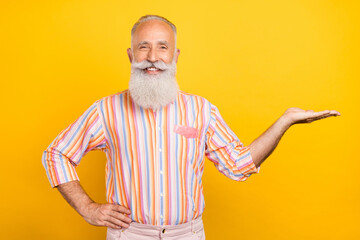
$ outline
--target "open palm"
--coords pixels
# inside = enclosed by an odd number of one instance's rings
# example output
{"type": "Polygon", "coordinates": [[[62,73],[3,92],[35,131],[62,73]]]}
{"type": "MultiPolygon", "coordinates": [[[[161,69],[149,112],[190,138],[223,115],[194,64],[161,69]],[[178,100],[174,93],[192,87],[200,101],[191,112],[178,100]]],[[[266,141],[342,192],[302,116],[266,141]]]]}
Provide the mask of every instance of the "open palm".
{"type": "Polygon", "coordinates": [[[310,123],[314,121],[322,119],[333,116],[340,116],[340,113],[334,110],[326,110],[318,112],[316,112],[312,110],[305,110],[298,108],[293,107],[286,110],[284,114],[286,116],[289,118],[292,124],[303,123],[310,123]]]}

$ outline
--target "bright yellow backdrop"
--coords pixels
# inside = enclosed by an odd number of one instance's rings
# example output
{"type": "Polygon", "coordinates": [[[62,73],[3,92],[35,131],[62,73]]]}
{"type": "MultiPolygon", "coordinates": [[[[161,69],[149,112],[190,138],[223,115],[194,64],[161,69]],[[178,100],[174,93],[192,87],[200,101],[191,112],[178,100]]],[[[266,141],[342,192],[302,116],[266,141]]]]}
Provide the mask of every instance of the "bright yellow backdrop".
{"type": "MultiPolygon", "coordinates": [[[[328,239],[360,239],[360,211],[359,142],[360,130],[358,125],[360,96],[359,72],[360,38],[359,3],[355,1],[316,1],[266,0],[242,1],[231,0],[213,1],[104,1],[50,0],[16,1],[5,0],[0,3],[0,54],[2,148],[0,218],[0,239],[105,239],[105,229],[89,225],[63,200],[57,190],[51,189],[41,162],[42,153],[59,132],[72,122],[96,100],[127,88],[130,71],[126,50],[130,45],[130,28],[139,17],[147,13],[164,15],[178,26],[178,46],[181,50],[177,77],[182,90],[205,97],[218,107],[224,118],[241,140],[247,145],[267,128],[289,107],[319,110],[335,109],[341,112],[341,117],[327,119],[307,125],[295,125],[285,135],[277,149],[263,165],[260,173],[243,182],[236,182],[226,178],[207,160],[203,179],[206,205],[203,217],[207,239],[328,239]]],[[[78,169],[81,182],[93,200],[105,202],[104,170],[105,156],[101,151],[87,154],[78,169]]]]}

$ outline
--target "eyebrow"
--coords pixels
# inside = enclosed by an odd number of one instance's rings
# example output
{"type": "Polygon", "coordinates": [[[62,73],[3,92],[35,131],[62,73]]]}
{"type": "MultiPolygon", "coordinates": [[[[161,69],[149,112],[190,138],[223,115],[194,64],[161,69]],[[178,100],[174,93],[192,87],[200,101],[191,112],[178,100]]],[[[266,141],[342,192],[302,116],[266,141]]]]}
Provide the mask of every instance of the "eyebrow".
{"type": "MultiPolygon", "coordinates": [[[[167,46],[168,46],[168,42],[164,40],[160,40],[162,41],[157,41],[158,44],[163,44],[167,46]]],[[[143,41],[139,43],[138,42],[137,46],[149,44],[151,44],[147,41],[143,41]]]]}
{"type": "Polygon", "coordinates": [[[148,44],[150,43],[147,41],[143,41],[137,44],[138,46],[148,44]]]}
{"type": "Polygon", "coordinates": [[[166,45],[168,45],[168,42],[166,41],[158,41],[158,43],[166,45]]]}

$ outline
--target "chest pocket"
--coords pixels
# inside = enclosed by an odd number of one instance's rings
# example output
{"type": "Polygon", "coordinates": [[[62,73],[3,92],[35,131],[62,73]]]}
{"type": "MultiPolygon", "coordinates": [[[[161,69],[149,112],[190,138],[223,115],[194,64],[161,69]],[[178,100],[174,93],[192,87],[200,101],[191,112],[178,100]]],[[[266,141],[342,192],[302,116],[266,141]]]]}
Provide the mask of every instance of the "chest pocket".
{"type": "Polygon", "coordinates": [[[199,130],[197,128],[189,127],[190,126],[175,125],[174,128],[174,132],[183,136],[187,138],[197,138],[199,135],[199,130]]]}

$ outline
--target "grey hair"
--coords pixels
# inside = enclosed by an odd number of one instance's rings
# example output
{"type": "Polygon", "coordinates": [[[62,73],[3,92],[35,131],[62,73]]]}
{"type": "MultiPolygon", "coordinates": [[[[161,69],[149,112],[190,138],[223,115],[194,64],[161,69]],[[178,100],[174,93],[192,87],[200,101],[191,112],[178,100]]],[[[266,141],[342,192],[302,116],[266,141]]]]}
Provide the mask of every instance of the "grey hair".
{"type": "MultiPolygon", "coordinates": [[[[167,19],[161,16],[157,15],[144,15],[146,16],[142,16],[134,25],[131,30],[131,36],[133,39],[133,36],[137,28],[141,23],[151,20],[158,20],[162,21],[166,23],[170,26],[174,33],[175,41],[175,48],[176,50],[177,34],[176,26],[171,22],[167,19]]],[[[132,40],[131,43],[132,45],[132,40]]]]}

